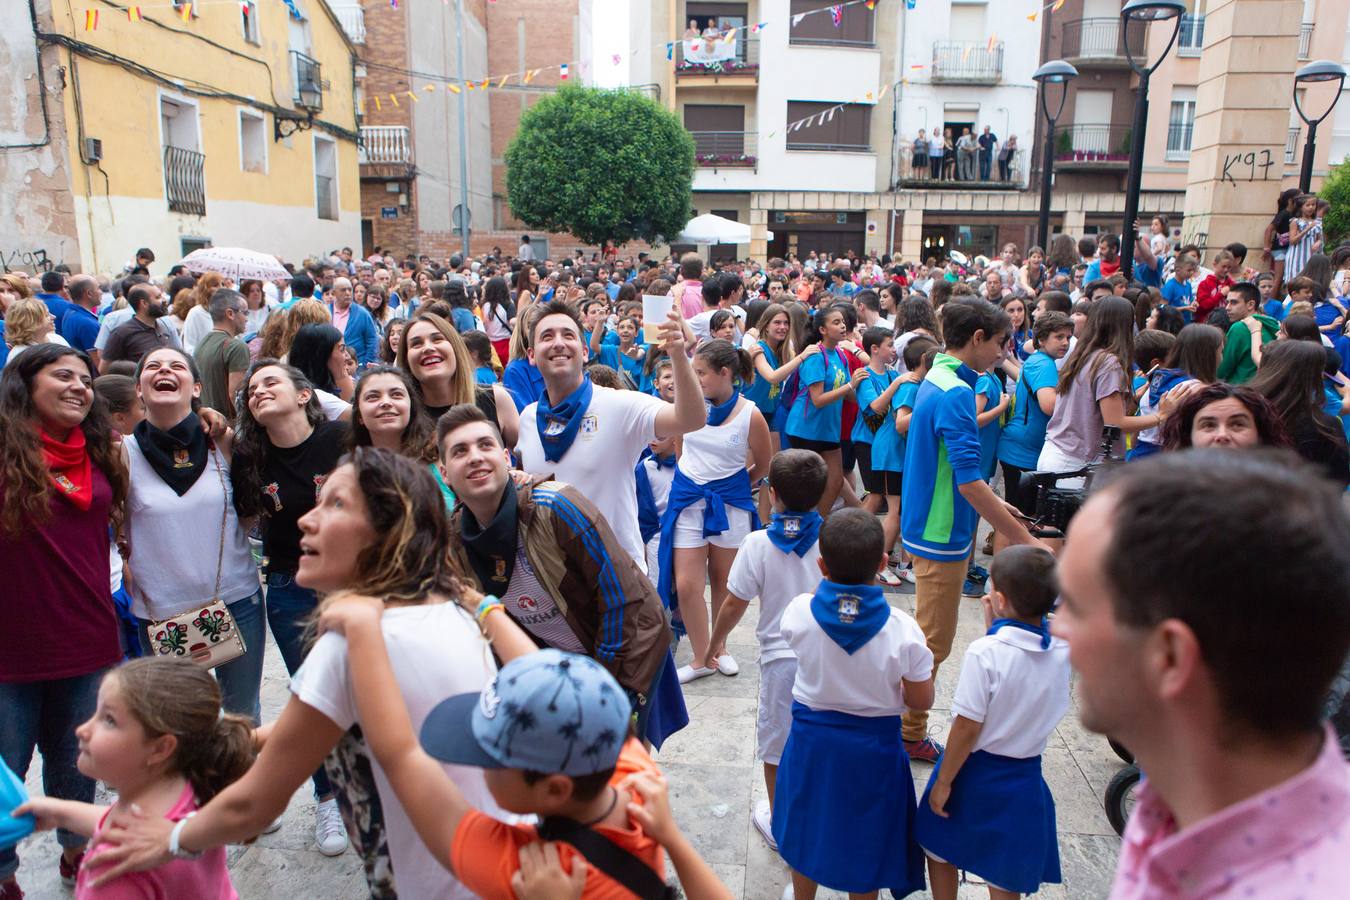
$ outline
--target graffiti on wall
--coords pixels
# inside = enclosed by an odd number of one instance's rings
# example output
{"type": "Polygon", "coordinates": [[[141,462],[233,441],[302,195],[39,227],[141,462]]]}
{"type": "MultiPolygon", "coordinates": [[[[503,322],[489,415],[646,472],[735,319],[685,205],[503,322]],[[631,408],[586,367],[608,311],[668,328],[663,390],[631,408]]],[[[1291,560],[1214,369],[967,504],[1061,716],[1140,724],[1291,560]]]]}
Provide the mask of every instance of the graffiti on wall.
{"type": "MultiPolygon", "coordinates": [[[[1226,182],[1236,185],[1240,181],[1261,181],[1272,180],[1271,170],[1276,166],[1275,157],[1270,149],[1232,153],[1225,155],[1221,178],[1221,183],[1226,182]]],[[[1275,173],[1273,181],[1282,178],[1282,168],[1275,173]]]]}
{"type": "Polygon", "coordinates": [[[0,272],[6,273],[13,272],[43,273],[52,271],[59,262],[50,259],[45,249],[18,249],[10,250],[0,249],[0,272]]]}

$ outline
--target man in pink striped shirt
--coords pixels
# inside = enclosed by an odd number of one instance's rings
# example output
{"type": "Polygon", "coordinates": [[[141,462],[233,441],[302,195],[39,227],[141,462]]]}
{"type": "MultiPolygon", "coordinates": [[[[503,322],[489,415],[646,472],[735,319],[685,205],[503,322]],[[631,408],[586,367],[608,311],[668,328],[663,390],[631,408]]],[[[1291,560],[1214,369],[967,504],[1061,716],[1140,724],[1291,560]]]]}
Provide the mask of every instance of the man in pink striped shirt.
{"type": "Polygon", "coordinates": [[[1112,894],[1114,900],[1189,897],[1345,897],[1350,889],[1350,772],[1334,733],[1321,719],[1327,691],[1350,650],[1350,519],[1335,488],[1292,457],[1245,449],[1167,453],[1133,466],[1087,502],[1071,524],[1060,568],[1062,603],[1053,631],[1068,641],[1078,678],[1082,723],[1130,748],[1146,777],[1124,836],[1112,894]]]}

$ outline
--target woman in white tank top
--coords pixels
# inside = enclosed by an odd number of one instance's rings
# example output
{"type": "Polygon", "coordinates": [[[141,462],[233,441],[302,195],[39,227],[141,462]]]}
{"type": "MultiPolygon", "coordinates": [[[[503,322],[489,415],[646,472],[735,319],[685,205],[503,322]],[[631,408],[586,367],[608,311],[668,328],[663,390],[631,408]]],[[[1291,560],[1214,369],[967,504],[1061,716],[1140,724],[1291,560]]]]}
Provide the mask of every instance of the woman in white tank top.
{"type": "MultiPolygon", "coordinates": [[[[773,451],[767,422],[753,402],[741,396],[740,388],[755,376],[750,354],[719,338],[700,346],[692,362],[709,406],[708,425],[684,436],[661,528],[658,588],[665,603],[678,613],[693,648],[695,662],[707,658],[711,626],[703,596],[704,579],[710,579],[713,620],[717,615],[727,594],[726,579],[743,538],[760,525],[751,494],[752,483],[767,474],[773,451]]],[[[716,649],[717,669],[683,665],[678,672],[681,683],[718,672],[734,676],[740,669],[722,646],[716,649]]]]}
{"type": "Polygon", "coordinates": [[[137,622],[142,654],[153,655],[157,652],[148,624],[187,612],[219,599],[227,604],[246,647],[246,654],[216,669],[225,711],[258,718],[264,642],[264,611],[258,571],[234,507],[229,475],[231,434],[214,443],[207,436],[195,411],[201,392],[200,377],[192,358],[177,348],[159,348],[142,358],[136,374],[137,391],[147,415],[122,442],[130,482],[125,529],[129,550],[125,579],[137,622]]]}

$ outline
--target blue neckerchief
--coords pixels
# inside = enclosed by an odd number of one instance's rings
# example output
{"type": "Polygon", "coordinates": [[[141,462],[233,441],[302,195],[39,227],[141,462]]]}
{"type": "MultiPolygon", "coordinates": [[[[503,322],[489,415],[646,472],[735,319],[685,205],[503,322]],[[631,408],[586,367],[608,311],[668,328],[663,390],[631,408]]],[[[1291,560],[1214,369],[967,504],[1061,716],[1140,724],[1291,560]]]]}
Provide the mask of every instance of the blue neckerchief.
{"type": "Polygon", "coordinates": [[[876,585],[841,585],[824,578],[811,599],[811,611],[817,622],[830,639],[851,655],[866,644],[882,629],[889,618],[890,608],[880,587],[876,585]]]}
{"type": "Polygon", "coordinates": [[[574,441],[592,397],[593,387],[588,375],[583,374],[581,386],[555,406],[549,406],[547,390],[537,400],[536,419],[537,428],[545,458],[549,462],[557,462],[567,453],[574,441]]]}
{"type": "Polygon", "coordinates": [[[823,519],[818,512],[813,510],[806,513],[787,513],[773,512],[767,532],[771,541],[782,553],[793,553],[802,558],[816,542],[823,519]]]}
{"type": "MultiPolygon", "coordinates": [[[[696,482],[677,467],[661,522],[659,550],[658,593],[669,609],[677,610],[674,574],[674,537],[675,525],[682,511],[700,500],[704,501],[702,532],[704,537],[723,533],[729,526],[727,506],[750,512],[752,531],[761,527],[751,489],[748,471],[742,470],[724,478],[705,483],[696,482]]],[[[682,633],[682,626],[678,626],[677,633],[682,633]]]]}
{"type": "Polygon", "coordinates": [[[651,458],[655,460],[660,467],[674,469],[677,463],[677,459],[676,455],[672,453],[667,456],[663,457],[655,454],[651,454],[651,458]]]}
{"type": "Polygon", "coordinates": [[[660,518],[644,459],[635,466],[635,478],[638,513],[639,532],[644,545],[660,532],[660,518]]]}
{"type": "Polygon", "coordinates": [[[717,427],[723,424],[740,398],[740,390],[734,388],[730,398],[721,404],[715,405],[705,398],[705,405],[708,411],[707,418],[707,426],[717,427]]]}
{"type": "Polygon", "coordinates": [[[1042,616],[1040,626],[1035,626],[1012,619],[1002,618],[994,621],[986,634],[993,635],[1002,627],[1012,627],[1024,630],[1040,636],[1042,649],[1050,648],[1051,638],[1047,618],[1042,616]]]}

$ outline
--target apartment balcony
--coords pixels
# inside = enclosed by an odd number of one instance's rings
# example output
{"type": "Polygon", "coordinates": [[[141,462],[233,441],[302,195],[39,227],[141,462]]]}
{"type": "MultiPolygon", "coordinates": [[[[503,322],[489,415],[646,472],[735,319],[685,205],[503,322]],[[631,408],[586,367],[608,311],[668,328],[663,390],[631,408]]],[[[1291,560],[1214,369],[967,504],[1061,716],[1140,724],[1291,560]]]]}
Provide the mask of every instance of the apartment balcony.
{"type": "Polygon", "coordinates": [[[1113,171],[1126,169],[1129,163],[1132,140],[1132,129],[1127,126],[1095,125],[1072,125],[1056,129],[1054,159],[1056,169],[1067,171],[1113,171]]]}
{"type": "Polygon", "coordinates": [[[1310,59],[1310,51],[1311,39],[1314,26],[1313,23],[1302,23],[1300,27],[1298,50],[1297,60],[1306,60],[1310,59]]]}
{"type": "Polygon", "coordinates": [[[697,168],[719,169],[724,168],[742,168],[755,169],[757,165],[757,145],[758,133],[752,132],[709,131],[690,132],[695,144],[695,163],[697,168]]]}
{"type": "Polygon", "coordinates": [[[719,38],[691,38],[677,42],[675,46],[675,65],[676,85],[682,87],[716,86],[726,88],[744,87],[754,89],[758,83],[760,39],[738,34],[729,41],[719,38]]]}
{"type": "Polygon", "coordinates": [[[294,89],[293,100],[295,104],[311,113],[317,113],[323,109],[323,92],[324,84],[321,73],[321,65],[317,60],[297,51],[291,51],[290,55],[294,89]]]}
{"type": "Polygon", "coordinates": [[[935,41],[933,48],[933,58],[931,72],[932,83],[992,85],[998,83],[1002,77],[1004,44],[1001,40],[992,44],[986,42],[935,41]]]}
{"type": "Polygon", "coordinates": [[[332,10],[349,39],[355,44],[364,44],[366,37],[363,8],[356,4],[331,5],[332,10]]]}
{"type": "Polygon", "coordinates": [[[1288,131],[1287,136],[1284,154],[1284,160],[1286,165],[1294,165],[1299,159],[1299,141],[1301,130],[1299,126],[1291,126],[1288,131]]]}
{"type": "Polygon", "coordinates": [[[163,157],[165,189],[169,210],[203,217],[206,212],[206,203],[204,183],[204,154],[176,146],[163,146],[163,157]]]}
{"type": "Polygon", "coordinates": [[[1186,14],[1181,17],[1177,40],[1177,53],[1179,57],[1200,57],[1203,45],[1205,14],[1186,14]]]}
{"type": "Polygon", "coordinates": [[[1193,124],[1175,123],[1169,123],[1165,156],[1166,161],[1184,161],[1189,160],[1191,152],[1193,132],[1193,124]]]}
{"type": "Polygon", "coordinates": [[[375,180],[401,179],[410,177],[413,171],[414,156],[409,126],[362,126],[359,131],[358,156],[362,177],[375,180]]]}
{"type": "Polygon", "coordinates": [[[1072,20],[1065,24],[1062,31],[1061,56],[1079,69],[1090,68],[1128,68],[1121,19],[1117,17],[1101,17],[1072,20]]]}
{"type": "Polygon", "coordinates": [[[997,156],[992,160],[989,180],[978,179],[978,156],[976,162],[976,178],[972,180],[963,180],[957,177],[959,173],[957,166],[941,171],[938,177],[933,177],[931,164],[914,165],[912,145],[907,145],[901,148],[898,186],[903,188],[918,189],[973,191],[1017,191],[1027,188],[1027,157],[1025,149],[1019,148],[1014,151],[1007,167],[1007,178],[1003,177],[997,156]]]}

